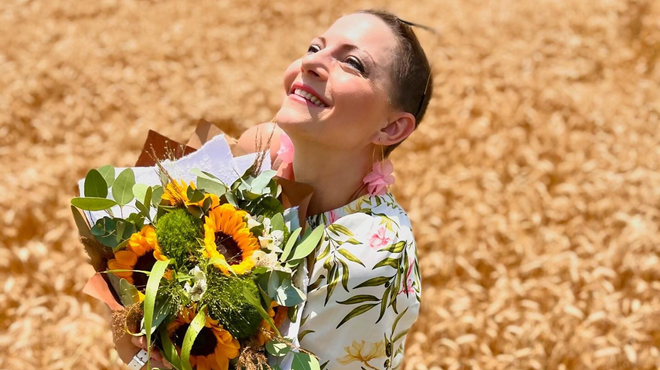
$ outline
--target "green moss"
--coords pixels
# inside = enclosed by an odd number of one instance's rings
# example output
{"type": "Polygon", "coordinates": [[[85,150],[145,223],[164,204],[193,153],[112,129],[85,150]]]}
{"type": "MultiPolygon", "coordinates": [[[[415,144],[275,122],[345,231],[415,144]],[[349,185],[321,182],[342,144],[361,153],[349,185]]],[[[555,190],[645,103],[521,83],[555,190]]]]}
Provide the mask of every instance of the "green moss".
{"type": "Polygon", "coordinates": [[[200,220],[192,215],[184,209],[176,209],[163,215],[158,219],[156,227],[157,238],[163,254],[170,258],[174,258],[180,266],[184,266],[191,256],[199,254],[200,244],[197,239],[202,237],[202,232],[203,228],[200,220]]]}
{"type": "Polygon", "coordinates": [[[208,277],[208,291],[204,294],[203,303],[208,304],[208,312],[211,317],[218,320],[220,324],[236,338],[240,340],[248,338],[255,334],[258,330],[263,319],[257,310],[244,298],[243,289],[246,288],[256,297],[261,297],[257,285],[251,277],[227,277],[210,265],[208,277]]]}

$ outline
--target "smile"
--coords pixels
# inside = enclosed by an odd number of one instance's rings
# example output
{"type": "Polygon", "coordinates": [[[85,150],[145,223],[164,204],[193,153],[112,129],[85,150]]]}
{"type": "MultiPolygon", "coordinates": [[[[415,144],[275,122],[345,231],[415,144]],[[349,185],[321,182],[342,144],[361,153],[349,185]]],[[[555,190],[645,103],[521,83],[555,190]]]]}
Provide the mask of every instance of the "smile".
{"type": "Polygon", "coordinates": [[[297,101],[299,101],[308,105],[311,105],[322,108],[326,108],[327,106],[321,102],[314,96],[306,92],[299,89],[295,89],[293,93],[289,95],[292,98],[297,101]]]}

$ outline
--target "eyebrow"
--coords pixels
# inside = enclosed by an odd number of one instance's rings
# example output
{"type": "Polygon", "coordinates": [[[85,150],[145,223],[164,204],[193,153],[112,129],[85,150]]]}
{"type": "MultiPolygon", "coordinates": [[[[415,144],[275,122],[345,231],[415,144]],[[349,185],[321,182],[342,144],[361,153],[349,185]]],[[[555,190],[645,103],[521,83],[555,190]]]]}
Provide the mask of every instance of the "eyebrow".
{"type": "MultiPolygon", "coordinates": [[[[353,50],[351,49],[356,49],[365,54],[371,59],[371,63],[376,66],[376,64],[373,58],[367,51],[360,48],[353,44],[347,43],[345,43],[340,46],[341,49],[348,49],[353,50]]],[[[322,40],[324,44],[327,44],[327,41],[325,37],[321,36],[317,36],[318,39],[322,40]]]]}

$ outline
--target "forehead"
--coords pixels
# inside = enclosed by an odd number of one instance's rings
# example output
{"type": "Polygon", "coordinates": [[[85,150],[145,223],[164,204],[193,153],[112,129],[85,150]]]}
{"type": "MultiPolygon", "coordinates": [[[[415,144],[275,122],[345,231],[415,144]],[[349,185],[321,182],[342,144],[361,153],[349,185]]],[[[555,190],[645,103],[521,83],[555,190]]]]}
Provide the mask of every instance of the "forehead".
{"type": "Polygon", "coordinates": [[[388,66],[391,58],[391,54],[396,47],[396,43],[393,32],[386,23],[376,16],[369,14],[361,14],[357,13],[344,16],[335,21],[331,27],[327,29],[323,35],[327,40],[328,43],[348,43],[354,45],[370,54],[376,64],[388,66]]]}

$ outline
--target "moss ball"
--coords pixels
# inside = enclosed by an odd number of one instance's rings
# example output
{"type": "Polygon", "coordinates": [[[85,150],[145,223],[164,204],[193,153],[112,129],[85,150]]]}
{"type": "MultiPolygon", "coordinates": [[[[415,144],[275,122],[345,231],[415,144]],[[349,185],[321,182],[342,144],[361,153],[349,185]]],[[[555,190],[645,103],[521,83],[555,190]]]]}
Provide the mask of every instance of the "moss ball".
{"type": "Polygon", "coordinates": [[[259,288],[251,277],[243,277],[225,276],[212,266],[209,269],[208,289],[204,296],[203,300],[208,306],[208,312],[211,318],[218,320],[220,324],[236,338],[240,340],[248,338],[257,333],[263,319],[254,306],[252,306],[244,296],[243,289],[247,288],[255,297],[260,298],[259,288]]]}
{"type": "Polygon", "coordinates": [[[156,227],[157,239],[163,254],[170,258],[174,258],[180,266],[184,265],[189,259],[193,255],[199,254],[200,244],[197,239],[202,237],[202,232],[203,228],[200,220],[192,215],[184,209],[176,209],[159,217],[156,227]]]}

